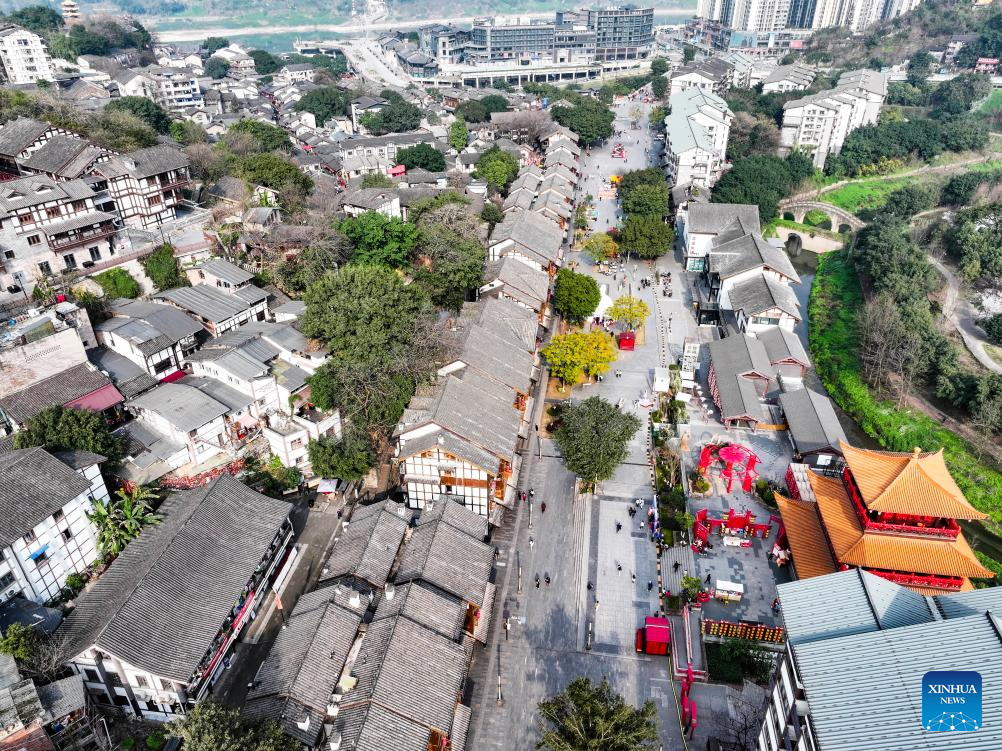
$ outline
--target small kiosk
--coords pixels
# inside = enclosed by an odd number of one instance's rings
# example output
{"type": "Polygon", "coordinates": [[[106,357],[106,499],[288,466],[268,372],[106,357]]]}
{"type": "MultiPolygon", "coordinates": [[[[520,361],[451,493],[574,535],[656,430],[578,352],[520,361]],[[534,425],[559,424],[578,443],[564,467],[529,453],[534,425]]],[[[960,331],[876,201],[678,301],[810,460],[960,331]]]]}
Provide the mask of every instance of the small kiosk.
{"type": "Polygon", "coordinates": [[[744,588],[742,584],[737,583],[725,580],[717,580],[714,597],[719,601],[724,602],[737,602],[741,601],[744,592],[744,588]]]}

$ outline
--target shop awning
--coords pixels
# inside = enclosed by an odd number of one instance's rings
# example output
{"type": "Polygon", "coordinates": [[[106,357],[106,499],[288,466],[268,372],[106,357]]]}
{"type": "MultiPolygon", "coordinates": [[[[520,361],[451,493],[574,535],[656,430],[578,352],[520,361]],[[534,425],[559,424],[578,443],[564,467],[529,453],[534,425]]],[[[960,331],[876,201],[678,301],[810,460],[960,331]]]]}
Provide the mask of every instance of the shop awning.
{"type": "Polygon", "coordinates": [[[111,407],[124,402],[124,398],[114,385],[109,383],[102,387],[63,405],[65,407],[71,408],[84,409],[96,412],[100,412],[111,407]]]}

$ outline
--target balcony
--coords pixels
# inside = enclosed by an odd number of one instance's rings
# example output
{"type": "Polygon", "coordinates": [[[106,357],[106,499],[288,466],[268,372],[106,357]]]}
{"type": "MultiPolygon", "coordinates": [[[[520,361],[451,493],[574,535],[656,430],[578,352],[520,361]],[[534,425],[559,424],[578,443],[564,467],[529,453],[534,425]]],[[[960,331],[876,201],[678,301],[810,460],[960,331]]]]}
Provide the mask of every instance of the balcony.
{"type": "Polygon", "coordinates": [[[960,532],[959,525],[952,519],[928,516],[922,517],[888,513],[880,514],[881,521],[873,520],[863,502],[848,467],[842,469],[843,484],[852,503],[856,516],[864,531],[883,534],[921,536],[952,540],[957,538],[960,532]]]}
{"type": "Polygon", "coordinates": [[[49,246],[54,251],[61,251],[108,238],[114,235],[117,230],[111,222],[95,228],[70,232],[63,236],[49,237],[49,246]]]}
{"type": "Polygon", "coordinates": [[[159,180],[157,186],[159,190],[165,190],[177,188],[185,188],[189,186],[190,182],[190,178],[184,176],[168,179],[159,180]]]}

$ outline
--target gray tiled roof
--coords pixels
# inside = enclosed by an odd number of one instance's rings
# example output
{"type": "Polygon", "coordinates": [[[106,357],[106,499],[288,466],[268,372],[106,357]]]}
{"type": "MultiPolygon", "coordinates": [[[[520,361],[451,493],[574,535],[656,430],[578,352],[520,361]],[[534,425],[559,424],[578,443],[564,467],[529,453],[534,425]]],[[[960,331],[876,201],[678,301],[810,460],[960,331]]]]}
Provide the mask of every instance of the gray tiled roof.
{"type": "Polygon", "coordinates": [[[455,359],[479,371],[484,375],[524,394],[529,394],[534,367],[534,356],[506,335],[504,330],[482,324],[475,324],[465,331],[461,349],[455,359]]]}
{"type": "Polygon", "coordinates": [[[107,457],[90,451],[78,449],[72,449],[70,450],[56,451],[52,452],[57,459],[71,468],[75,470],[82,469],[106,461],[107,457]]]}
{"type": "Polygon", "coordinates": [[[342,735],[342,749],[356,751],[427,751],[430,729],[434,728],[446,733],[450,731],[469,662],[469,650],[406,618],[396,617],[373,622],[363,638],[360,654],[352,669],[359,682],[342,697],[341,710],[334,722],[334,730],[342,735]]]}
{"type": "Polygon", "coordinates": [[[235,286],[241,285],[253,279],[253,275],[245,270],[226,260],[221,258],[211,258],[197,267],[206,273],[219,278],[235,286]]]}
{"type": "Polygon", "coordinates": [[[69,466],[40,447],[9,451],[0,455],[0,549],[5,548],[74,499],[89,490],[91,484],[69,466]]]}
{"type": "Polygon", "coordinates": [[[730,288],[727,294],[732,310],[741,310],[749,317],[777,308],[799,321],[802,317],[799,310],[799,305],[795,294],[789,286],[771,276],[759,274],[730,288]]]}
{"type": "Polygon", "coordinates": [[[38,696],[43,708],[53,720],[57,720],[85,707],[87,699],[82,675],[76,674],[55,681],[51,683],[37,687],[38,696]]]}
{"type": "Polygon", "coordinates": [[[764,79],[763,83],[768,84],[789,80],[797,86],[804,88],[808,87],[813,81],[816,75],[815,71],[809,67],[794,63],[789,65],[781,66],[776,67],[769,76],[764,79]]]}
{"type": "Polygon", "coordinates": [[[769,376],[773,370],[763,345],[759,339],[746,335],[735,335],[710,343],[709,348],[712,363],[718,377],[723,373],[739,374],[748,373],[753,371],[764,376],[769,376]]]}
{"type": "Polygon", "coordinates": [[[564,234],[556,224],[530,211],[514,211],[505,215],[503,222],[495,226],[490,239],[490,246],[510,240],[545,267],[549,262],[558,262],[564,234]]]}
{"type": "Polygon", "coordinates": [[[234,294],[228,294],[212,286],[204,284],[189,287],[181,287],[157,293],[154,298],[170,301],[179,307],[211,322],[218,323],[240,314],[249,309],[251,305],[240,299],[234,294]]]}
{"type": "Polygon", "coordinates": [[[81,363],[33,385],[0,399],[0,407],[15,423],[23,423],[47,407],[66,404],[110,384],[111,380],[87,363],[81,363]]]}
{"type": "Polygon", "coordinates": [[[425,627],[450,640],[458,642],[462,639],[467,609],[467,604],[457,597],[430,586],[423,585],[419,582],[411,582],[395,587],[392,598],[385,595],[380,598],[373,619],[375,621],[398,616],[403,616],[425,627]]]}
{"type": "Polygon", "coordinates": [[[486,539],[488,531],[488,522],[486,518],[447,496],[442,496],[435,501],[427,501],[416,522],[419,527],[432,522],[441,521],[452,526],[476,540],[482,541],[486,539]]]}
{"type": "Polygon", "coordinates": [[[689,206],[686,227],[686,233],[717,234],[733,223],[735,219],[740,219],[747,228],[747,232],[761,232],[757,205],[712,203],[707,204],[697,203],[689,206]]]}
{"type": "Polygon", "coordinates": [[[329,699],[347,660],[368,602],[367,598],[360,596],[354,605],[348,588],[330,587],[303,595],[296,604],[258,671],[243,710],[245,716],[258,720],[269,719],[278,723],[286,734],[313,748],[319,741],[327,711],[329,699]],[[305,731],[300,724],[308,717],[310,721],[305,731]]]}
{"type": "Polygon", "coordinates": [[[506,256],[500,261],[487,264],[485,275],[486,282],[497,280],[501,282],[504,294],[539,311],[544,307],[549,295],[549,275],[544,271],[538,270],[510,256],[506,256]]]}
{"type": "Polygon", "coordinates": [[[140,409],[150,410],[166,420],[180,431],[185,433],[195,430],[230,411],[229,407],[193,386],[176,383],[164,383],[128,402],[128,406],[140,409]]]}
{"type": "Polygon", "coordinates": [[[443,520],[435,520],[415,528],[406,544],[395,578],[398,584],[420,579],[477,606],[483,605],[493,566],[493,548],[443,520]]]}
{"type": "Polygon", "coordinates": [[[765,240],[757,233],[751,233],[727,240],[722,236],[715,237],[709,258],[709,269],[724,278],[731,277],[756,268],[765,267],[777,271],[795,282],[800,282],[799,276],[793,266],[792,262],[784,250],[776,247],[765,240]]]}
{"type": "Polygon", "coordinates": [[[787,329],[779,326],[774,326],[756,333],[756,337],[762,342],[765,347],[767,355],[771,363],[778,363],[785,360],[794,359],[805,367],[810,367],[811,363],[800,337],[787,329]]]}
{"type": "Polygon", "coordinates": [[[158,332],[176,342],[203,330],[199,323],[184,313],[171,306],[138,300],[127,301],[122,300],[112,303],[112,311],[115,317],[125,317],[143,321],[153,328],[158,332]]]}
{"type": "MultiPolygon", "coordinates": [[[[73,136],[61,135],[54,135],[22,161],[20,163],[25,169],[51,174],[61,175],[64,167],[83,151],[89,147],[89,141],[73,136]]],[[[74,178],[78,175],[68,175],[74,178]]]]}
{"type": "Polygon", "coordinates": [[[255,401],[252,397],[220,381],[214,379],[189,375],[182,378],[175,382],[184,386],[193,387],[225,407],[228,412],[238,412],[250,406],[255,401]]]}
{"type": "Polygon", "coordinates": [[[92,588],[79,598],[77,606],[56,634],[64,639],[67,654],[75,655],[94,646],[152,674],[187,683],[272,544],[291,508],[287,503],[257,493],[226,473],[207,486],[171,495],[160,509],[161,523],[146,528],[137,539],[133,540],[92,588]]]}
{"type": "Polygon", "coordinates": [[[805,388],[781,394],[778,399],[788,420],[790,436],[797,451],[802,454],[822,450],[837,450],[840,441],[847,441],[846,437],[831,402],[827,397],[805,388]]]}
{"type": "Polygon", "coordinates": [[[449,376],[442,391],[441,397],[431,415],[431,419],[446,430],[479,446],[495,456],[509,461],[513,461],[521,419],[514,405],[516,396],[513,390],[467,369],[462,373],[463,377],[449,376]]]}
{"type": "Polygon", "coordinates": [[[14,157],[43,135],[51,126],[47,123],[24,117],[6,123],[0,130],[0,155],[14,157]]]}
{"type": "Polygon", "coordinates": [[[0,184],[0,209],[5,213],[12,213],[22,209],[48,202],[86,199],[94,196],[93,190],[82,180],[73,180],[58,182],[44,175],[35,175],[10,181],[0,184]]]}
{"type": "Polygon", "coordinates": [[[104,347],[97,347],[88,352],[88,358],[95,367],[109,374],[118,389],[125,399],[131,399],[139,394],[156,386],[158,382],[138,365],[122,355],[104,347]]]}
{"type": "Polygon", "coordinates": [[[105,176],[111,178],[128,174],[137,179],[141,179],[188,167],[190,162],[186,154],[179,149],[169,145],[157,145],[125,154],[114,156],[109,160],[96,165],[96,171],[105,176]]]}
{"type": "Polygon", "coordinates": [[[409,524],[411,512],[390,500],[370,506],[357,508],[335,545],[324,566],[320,581],[329,581],[351,575],[377,587],[382,587],[386,582],[409,524]]]}

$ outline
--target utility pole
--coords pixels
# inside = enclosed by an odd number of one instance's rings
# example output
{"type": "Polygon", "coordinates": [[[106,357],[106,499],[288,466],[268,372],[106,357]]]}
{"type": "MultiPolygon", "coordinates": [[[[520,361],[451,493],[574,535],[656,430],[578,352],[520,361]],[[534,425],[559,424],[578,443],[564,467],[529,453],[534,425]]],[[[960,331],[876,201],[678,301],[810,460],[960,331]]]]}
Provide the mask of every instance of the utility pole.
{"type": "Polygon", "coordinates": [[[497,648],[498,654],[497,687],[498,692],[497,699],[497,705],[501,707],[504,703],[504,700],[502,691],[501,674],[501,648],[499,643],[497,648]]]}

